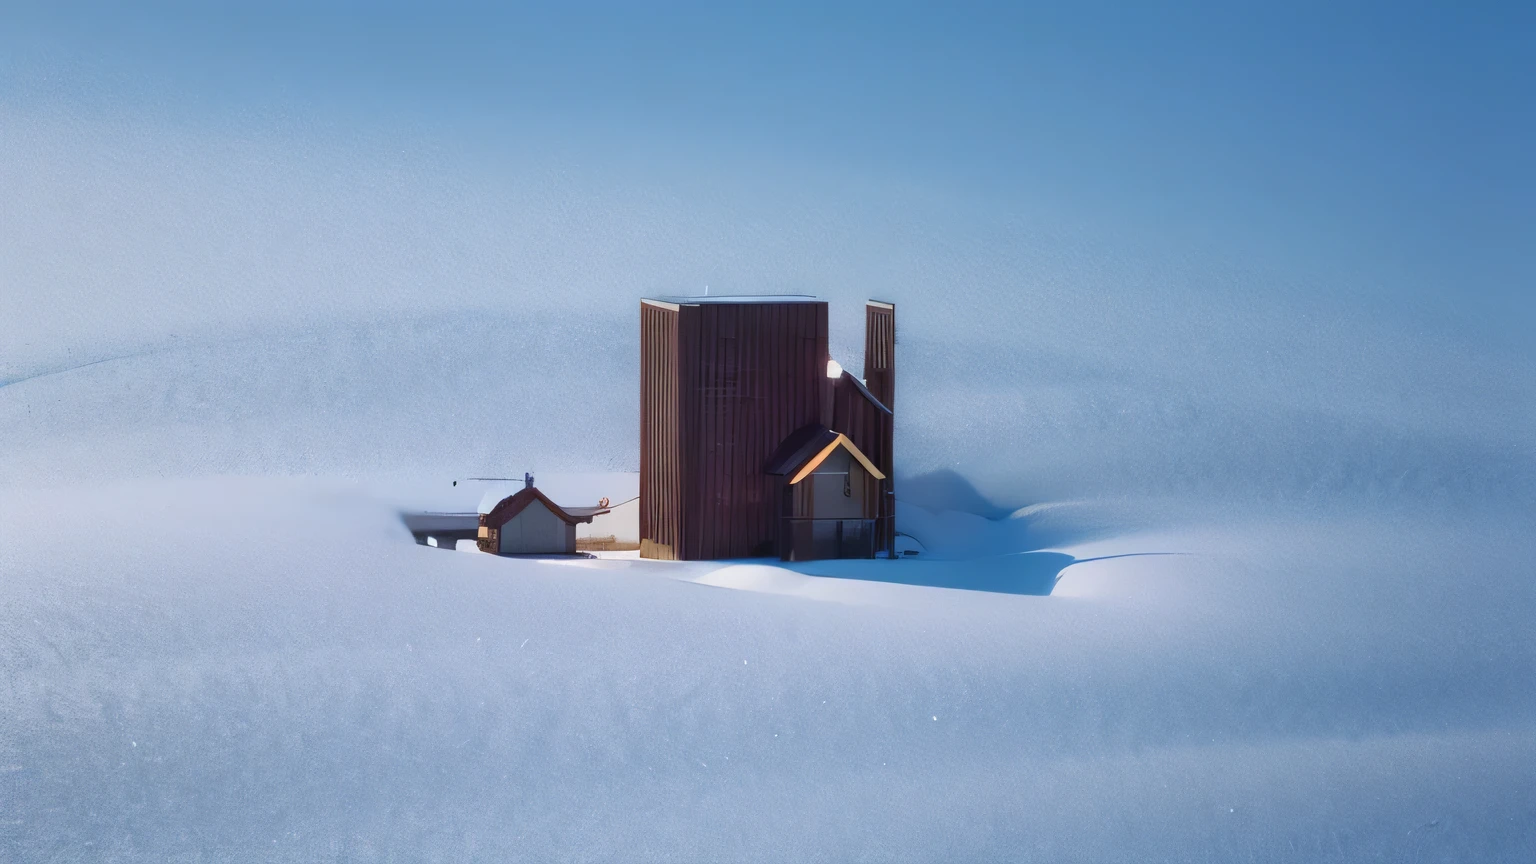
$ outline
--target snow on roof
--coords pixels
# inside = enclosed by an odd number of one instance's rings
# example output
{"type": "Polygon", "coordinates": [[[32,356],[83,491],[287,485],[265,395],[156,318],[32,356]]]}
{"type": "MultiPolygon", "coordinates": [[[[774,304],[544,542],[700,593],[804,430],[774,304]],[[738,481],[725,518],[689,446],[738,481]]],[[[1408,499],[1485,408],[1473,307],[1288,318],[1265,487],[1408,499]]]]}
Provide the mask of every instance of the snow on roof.
{"type": "Polygon", "coordinates": [[[593,507],[563,508],[550,499],[534,486],[524,488],[500,501],[484,515],[485,523],[491,527],[500,527],[515,517],[534,501],[538,501],[563,521],[573,524],[580,522],[590,522],[593,516],[608,512],[606,508],[593,507]]]}
{"type": "Polygon", "coordinates": [[[710,295],[688,296],[662,296],[646,299],[650,301],[656,301],[678,305],[766,304],[795,303],[809,303],[826,302],[815,296],[798,294],[759,294],[755,295],[710,295]]]}
{"type": "Polygon", "coordinates": [[[410,532],[455,531],[463,530],[474,531],[478,525],[479,514],[466,512],[406,512],[401,514],[402,520],[410,532]]]}
{"type": "Polygon", "coordinates": [[[846,378],[851,385],[857,388],[860,393],[873,405],[884,414],[891,415],[893,412],[871,393],[863,380],[854,376],[850,373],[844,371],[838,379],[846,378]]]}

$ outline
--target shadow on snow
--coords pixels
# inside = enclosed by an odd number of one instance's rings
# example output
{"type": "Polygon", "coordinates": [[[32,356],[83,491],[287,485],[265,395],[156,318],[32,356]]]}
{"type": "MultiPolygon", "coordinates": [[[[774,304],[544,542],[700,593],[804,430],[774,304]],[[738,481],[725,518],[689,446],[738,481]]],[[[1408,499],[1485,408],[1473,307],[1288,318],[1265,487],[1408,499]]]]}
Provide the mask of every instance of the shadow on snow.
{"type": "Polygon", "coordinates": [[[1069,566],[1083,563],[1124,558],[1184,554],[1175,552],[1129,553],[1080,559],[1065,553],[1046,551],[1030,551],[981,558],[952,560],[827,560],[779,565],[806,575],[910,585],[1022,595],[1049,596],[1069,566]]]}
{"type": "MultiPolygon", "coordinates": [[[[1076,564],[1120,558],[1175,554],[1167,552],[1130,553],[1082,559],[1046,548],[1113,536],[1117,531],[1109,524],[1037,523],[983,496],[964,475],[946,469],[902,480],[900,502],[919,506],[929,512],[956,511],[979,517],[994,525],[1009,523],[1003,532],[979,535],[978,540],[992,547],[969,554],[955,548],[938,556],[904,557],[897,560],[823,560],[781,565],[804,575],[1020,595],[1049,596],[1068,568],[1076,564]]],[[[921,530],[913,539],[930,548],[935,538],[923,538],[921,530]]],[[[928,530],[943,530],[936,522],[928,530]]]]}

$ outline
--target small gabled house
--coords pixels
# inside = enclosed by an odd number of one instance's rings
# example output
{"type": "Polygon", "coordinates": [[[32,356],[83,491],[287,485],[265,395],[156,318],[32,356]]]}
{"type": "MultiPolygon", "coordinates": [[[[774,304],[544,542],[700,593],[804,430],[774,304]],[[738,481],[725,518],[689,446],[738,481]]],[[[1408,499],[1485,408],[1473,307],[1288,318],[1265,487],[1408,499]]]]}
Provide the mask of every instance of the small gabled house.
{"type": "Polygon", "coordinates": [[[477,544],[481,551],[503,555],[536,554],[576,554],[576,524],[592,522],[594,516],[608,512],[604,507],[561,508],[531,484],[532,478],[528,477],[522,490],[502,499],[479,517],[477,544]]]}
{"type": "Polygon", "coordinates": [[[830,558],[872,558],[877,550],[877,530],[886,475],[846,435],[815,423],[792,434],[769,461],[765,472],[779,479],[778,494],[780,510],[778,549],[781,560],[796,561],[830,558]]]}

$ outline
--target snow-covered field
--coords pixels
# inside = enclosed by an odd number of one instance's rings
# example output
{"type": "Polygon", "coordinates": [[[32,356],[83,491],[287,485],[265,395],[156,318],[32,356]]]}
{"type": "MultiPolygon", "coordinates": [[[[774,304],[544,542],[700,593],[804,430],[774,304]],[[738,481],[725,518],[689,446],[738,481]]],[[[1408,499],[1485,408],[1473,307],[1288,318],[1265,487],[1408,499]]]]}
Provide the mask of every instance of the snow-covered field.
{"type": "MultiPolygon", "coordinates": [[[[734,152],[709,135],[670,161],[652,159],[624,112],[593,162],[530,120],[476,151],[453,127],[307,110],[196,113],[204,100],[99,87],[73,103],[46,67],[14,85],[0,49],[0,862],[431,861],[1536,861],[1536,317],[1518,256],[1491,254],[1529,221],[1487,232],[1429,192],[1466,189],[1478,213],[1520,190],[1514,173],[1422,178],[1423,161],[1376,144],[1419,141],[1413,124],[1352,145],[1343,173],[1430,193],[1376,200],[1405,221],[1357,219],[1359,236],[1333,236],[1304,217],[1328,204],[1323,175],[1288,199],[1284,168],[1244,149],[1265,135],[1208,137],[1232,162],[1201,178],[1229,209],[1159,192],[1185,183],[1150,172],[1123,230],[1076,216],[1026,177],[987,199],[866,159],[795,163],[819,131],[734,152]],[[896,302],[899,324],[896,452],[900,523],[924,551],[901,561],[661,563],[623,555],[541,562],[415,546],[399,509],[475,506],[449,478],[535,474],[562,504],[626,499],[638,464],[638,297],[702,290],[811,292],[829,299],[833,355],[858,370],[865,298],[896,302]],[[1391,257],[1443,224],[1444,257],[1391,257]],[[1250,161],[1274,175],[1271,198],[1229,178],[1250,161]],[[1254,219],[1248,234],[1218,230],[1234,211],[1254,219]]],[[[1058,136],[1055,116],[1030,113],[1003,135],[964,130],[930,143],[932,162],[965,168],[964,141],[1058,136]]],[[[1310,162],[1362,115],[1347,99],[1312,138],[1284,124],[1291,159],[1310,162]]],[[[1182,138],[1141,148],[1131,126],[1078,133],[1134,154],[1183,151],[1182,138]]],[[[1087,155],[1078,175],[1116,186],[1114,149],[1087,155]]],[[[1414,119],[1465,101],[1445,94],[1412,104],[1414,119]]],[[[928,91],[900,83],[884,100],[899,107],[928,91]]],[[[1297,94],[1357,94],[1355,77],[1297,94]]],[[[749,113],[776,127],[789,97],[749,113]]],[[[992,115],[989,101],[927,96],[992,115]]],[[[816,117],[865,121],[837,103],[816,117]]],[[[1116,66],[1085,77],[1141,81],[1116,66]]],[[[991,65],[942,62],[992,80],[991,65]]]]}
{"type": "Polygon", "coordinates": [[[376,485],[291,479],[211,478],[4,491],[3,658],[0,845],[16,860],[415,860],[602,859],[1523,860],[1536,845],[1536,645],[1529,637],[1536,610],[1528,513],[1501,519],[1200,513],[1155,502],[1039,509],[973,528],[991,531],[984,577],[962,562],[930,560],[802,565],[798,574],[761,561],[682,565],[626,560],[539,563],[415,546],[376,485]],[[1035,584],[1066,564],[1051,595],[1009,593],[1035,584]]]}
{"type": "MultiPolygon", "coordinates": [[[[539,563],[415,546],[396,516],[400,508],[458,506],[449,477],[535,475],[573,503],[630,489],[634,454],[633,323],[625,316],[544,322],[533,349],[508,347],[495,324],[434,318],[148,347],[139,354],[53,374],[16,375],[0,392],[0,659],[0,846],[8,860],[1041,860],[1529,861],[1536,852],[1536,589],[1529,358],[1496,346],[1386,339],[1315,393],[1306,368],[1270,384],[1244,350],[1149,372],[1130,358],[1159,344],[1131,326],[1117,370],[1075,376],[1063,356],[1097,350],[1069,334],[1032,351],[941,344],[925,296],[908,296],[899,423],[901,526],[925,547],[915,561],[669,564],[623,558],[539,563]],[[603,346],[572,373],[563,358],[588,341],[603,346]],[[1473,383],[1451,397],[1453,371],[1473,383]]],[[[1241,301],[1203,298],[1205,314],[1241,301]]],[[[1313,355],[1354,350],[1322,340],[1313,355]]]]}

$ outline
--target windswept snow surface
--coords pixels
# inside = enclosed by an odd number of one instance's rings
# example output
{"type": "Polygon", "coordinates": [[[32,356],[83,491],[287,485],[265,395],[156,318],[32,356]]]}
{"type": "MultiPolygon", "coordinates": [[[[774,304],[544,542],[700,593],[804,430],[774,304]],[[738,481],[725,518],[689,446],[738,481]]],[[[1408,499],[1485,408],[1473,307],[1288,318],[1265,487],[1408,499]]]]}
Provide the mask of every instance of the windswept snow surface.
{"type": "MultiPolygon", "coordinates": [[[[0,398],[0,857],[9,860],[549,860],[1528,861],[1536,857],[1536,530],[1536,370],[1528,351],[1345,307],[1332,318],[1360,325],[1344,334],[1280,303],[1161,287],[1160,297],[1206,325],[1168,333],[1070,293],[1019,294],[1016,323],[1000,327],[915,289],[894,295],[904,320],[898,428],[902,525],[924,548],[914,561],[780,565],[766,560],[678,566],[632,560],[534,562],[416,547],[398,520],[399,508],[472,509],[485,490],[450,478],[535,476],[579,503],[610,492],[601,473],[635,469],[635,324],[631,312],[398,313],[155,339],[91,366],[93,343],[10,352],[0,398]]],[[[857,316],[857,296],[837,296],[833,315],[857,316]]]]}
{"type": "MultiPolygon", "coordinates": [[[[1359,260],[1309,253],[1306,232],[1277,235],[1271,259],[1130,222],[1138,239],[1054,211],[855,172],[764,158],[576,163],[558,141],[485,158],[384,122],[365,131],[296,110],[184,124],[106,88],[86,107],[0,92],[0,861],[468,861],[549,860],[1536,861],[1536,361],[1529,282],[1484,285],[1464,276],[1499,236],[1472,243],[1459,210],[1399,205],[1446,229],[1442,267],[1421,273],[1370,246],[1359,260]],[[518,561],[414,546],[399,509],[473,509],[485,490],[450,479],[535,476],[562,504],[625,500],[600,475],[638,468],[638,297],[705,286],[732,293],[810,291],[829,299],[833,356],[857,370],[865,298],[895,301],[901,328],[896,438],[901,524],[924,552],[901,562],[663,564],[634,559],[518,561]]],[[[1515,175],[1456,175],[1389,153],[1382,163],[1483,203],[1497,192],[1528,203],[1515,175]]],[[[1291,211],[1236,184],[1233,209],[1283,223],[1291,211]]],[[[1446,92],[1422,116],[1481,101],[1446,92]]]]}
{"type": "MultiPolygon", "coordinates": [[[[1114,534],[1132,508],[1063,507],[1050,527],[1062,558],[1186,551],[1068,565],[1052,596],[899,584],[904,567],[965,578],[966,563],[870,562],[823,578],[757,562],[675,565],[634,560],[534,562],[414,546],[388,500],[348,482],[215,478],[4,492],[0,721],[1,846],[12,860],[712,860],[1524,860],[1536,846],[1536,646],[1529,637],[1536,601],[1529,565],[1536,550],[1523,514],[1499,519],[1315,519],[1301,513],[1255,521],[1145,503],[1141,526],[1114,534]]],[[[1038,511],[1013,517],[1018,538],[1045,524],[1038,511]]]]}

